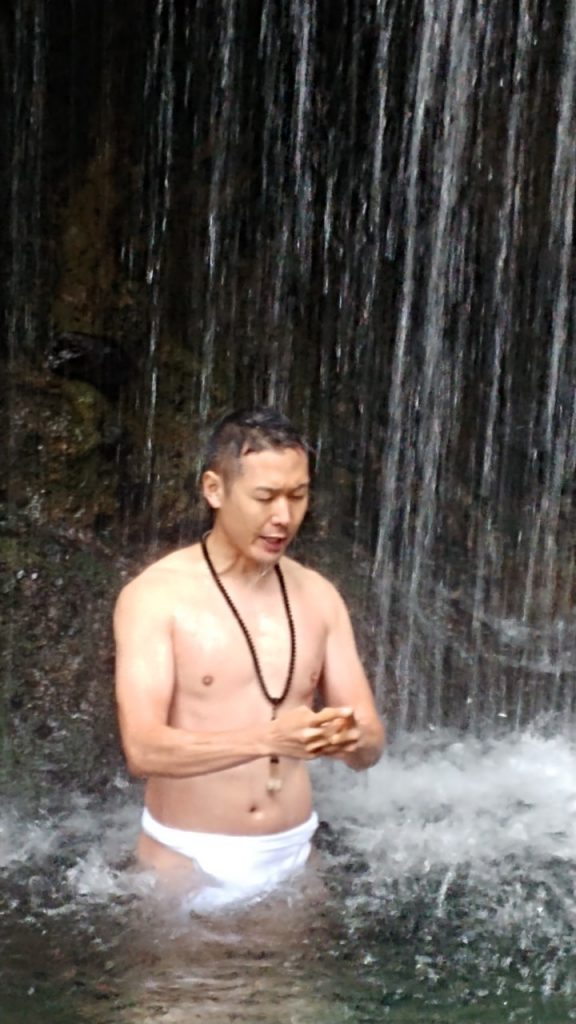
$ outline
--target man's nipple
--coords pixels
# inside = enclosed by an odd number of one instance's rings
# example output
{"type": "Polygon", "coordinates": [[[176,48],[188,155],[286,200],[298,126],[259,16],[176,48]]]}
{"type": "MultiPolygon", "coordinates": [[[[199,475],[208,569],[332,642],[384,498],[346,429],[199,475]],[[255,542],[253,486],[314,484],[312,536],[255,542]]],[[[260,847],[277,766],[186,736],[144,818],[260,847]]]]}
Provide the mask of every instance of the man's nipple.
{"type": "Polygon", "coordinates": [[[205,675],[202,677],[202,681],[203,685],[207,687],[213,684],[215,678],[211,675],[205,675]]]}

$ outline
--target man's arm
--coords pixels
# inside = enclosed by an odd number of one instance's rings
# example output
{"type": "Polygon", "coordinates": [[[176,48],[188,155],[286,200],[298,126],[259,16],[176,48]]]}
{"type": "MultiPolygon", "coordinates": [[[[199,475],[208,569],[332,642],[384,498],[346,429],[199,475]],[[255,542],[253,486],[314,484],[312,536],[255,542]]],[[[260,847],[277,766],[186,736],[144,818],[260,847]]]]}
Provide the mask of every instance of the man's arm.
{"type": "Polygon", "coordinates": [[[116,694],[120,732],[128,767],[133,774],[145,777],[156,775],[180,778],[217,772],[272,754],[303,759],[314,759],[329,742],[324,729],[325,724],[342,718],[340,709],[327,708],[317,714],[305,706],[280,714],[275,721],[250,728],[206,733],[175,728],[169,724],[170,709],[174,695],[175,679],[171,617],[161,584],[153,579],[140,577],[124,588],[117,602],[114,618],[116,645],[116,694]]]}
{"type": "MultiPolygon", "coordinates": [[[[359,658],[349,614],[341,597],[332,585],[323,580],[327,590],[326,598],[329,618],[325,660],[321,685],[321,691],[325,704],[331,706],[349,706],[351,714],[344,728],[335,732],[330,746],[324,749],[323,754],[341,759],[350,767],[357,770],[367,768],[376,763],[381,755],[385,741],[385,728],[377,710],[372,692],[359,658]]],[[[333,727],[330,723],[324,727],[328,733],[333,727]]]]}

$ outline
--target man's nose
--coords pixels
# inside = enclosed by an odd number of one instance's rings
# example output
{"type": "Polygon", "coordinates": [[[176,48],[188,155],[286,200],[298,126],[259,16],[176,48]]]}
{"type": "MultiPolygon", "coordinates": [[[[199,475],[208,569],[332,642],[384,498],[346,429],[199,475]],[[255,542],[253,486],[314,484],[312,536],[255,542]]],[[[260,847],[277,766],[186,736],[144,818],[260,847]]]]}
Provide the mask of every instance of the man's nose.
{"type": "Polygon", "coordinates": [[[290,504],[286,497],[278,496],[274,502],[272,513],[272,517],[274,522],[280,525],[289,525],[291,512],[290,509],[290,504]]]}

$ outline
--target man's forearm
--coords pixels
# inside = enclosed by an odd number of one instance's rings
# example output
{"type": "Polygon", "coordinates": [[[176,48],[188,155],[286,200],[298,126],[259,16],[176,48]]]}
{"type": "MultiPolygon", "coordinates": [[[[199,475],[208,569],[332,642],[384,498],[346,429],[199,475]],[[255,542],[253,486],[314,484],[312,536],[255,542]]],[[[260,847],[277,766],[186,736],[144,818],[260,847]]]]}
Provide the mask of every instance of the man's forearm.
{"type": "Polygon", "coordinates": [[[178,778],[190,777],[223,771],[265,756],[269,753],[264,729],[260,727],[251,729],[204,733],[188,731],[167,726],[156,726],[142,737],[124,736],[124,751],[130,772],[139,777],[162,776],[178,778]]]}
{"type": "Polygon", "coordinates": [[[127,763],[131,772],[141,777],[160,776],[183,778],[209,774],[229,769],[263,757],[274,756],[309,760],[321,755],[331,739],[325,729],[332,721],[341,721],[347,709],[326,708],[316,713],[305,704],[278,715],[276,719],[250,727],[219,732],[205,732],[189,731],[158,723],[140,723],[137,729],[131,725],[127,715],[121,716],[121,730],[127,763]]]}

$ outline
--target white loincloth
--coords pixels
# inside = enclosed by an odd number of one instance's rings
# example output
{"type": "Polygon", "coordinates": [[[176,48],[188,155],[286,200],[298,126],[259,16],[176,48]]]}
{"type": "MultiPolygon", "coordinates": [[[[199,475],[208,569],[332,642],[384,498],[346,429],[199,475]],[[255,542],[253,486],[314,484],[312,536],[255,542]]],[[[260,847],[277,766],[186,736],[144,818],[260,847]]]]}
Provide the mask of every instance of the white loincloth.
{"type": "Polygon", "coordinates": [[[304,866],[311,852],[311,839],[318,826],[317,814],[313,812],[307,821],[291,829],[277,833],[248,836],[241,836],[182,830],[163,825],[155,820],[145,807],[142,817],[142,831],[168,848],[192,860],[203,873],[201,889],[185,900],[187,908],[200,912],[210,911],[238,901],[252,901],[265,895],[304,866]]]}

